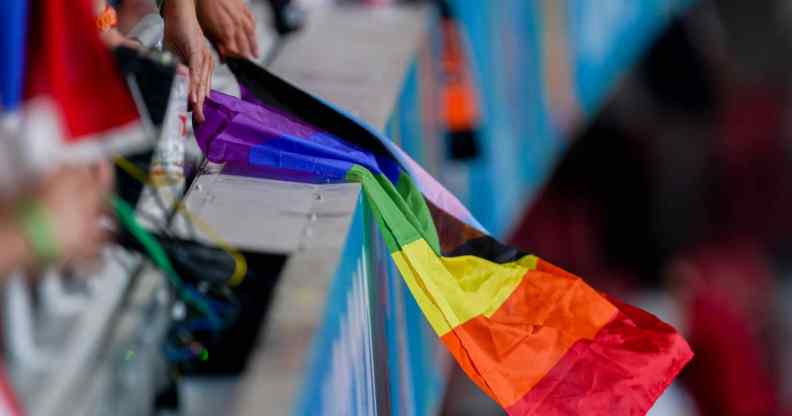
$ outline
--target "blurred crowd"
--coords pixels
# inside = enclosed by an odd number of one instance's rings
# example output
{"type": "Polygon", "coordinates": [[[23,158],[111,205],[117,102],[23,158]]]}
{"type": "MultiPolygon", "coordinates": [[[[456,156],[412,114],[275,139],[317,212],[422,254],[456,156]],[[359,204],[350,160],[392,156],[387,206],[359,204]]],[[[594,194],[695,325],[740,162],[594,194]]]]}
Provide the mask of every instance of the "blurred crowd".
{"type": "Polygon", "coordinates": [[[684,332],[696,356],[682,377],[682,386],[697,415],[792,415],[789,366],[792,344],[785,294],[789,293],[792,194],[790,116],[790,47],[783,2],[701,2],[660,36],[637,70],[628,75],[606,107],[571,145],[548,184],[526,214],[512,241],[586,277],[595,287],[631,300],[651,292],[670,300],[671,307],[659,312],[679,316],[675,324],[684,332]]]}
{"type": "MultiPolygon", "coordinates": [[[[82,262],[93,258],[107,237],[107,224],[102,222],[114,181],[113,169],[110,162],[104,161],[88,165],[60,166],[7,187],[0,202],[0,245],[5,248],[0,255],[0,276],[5,276],[18,269],[39,269],[54,263],[82,262]]],[[[157,4],[152,0],[126,0],[109,3],[105,0],[91,0],[95,2],[96,30],[109,49],[123,46],[136,49],[144,49],[144,42],[130,34],[141,21],[151,16],[160,16],[164,24],[164,47],[176,55],[183,64],[179,69],[190,78],[189,104],[195,111],[195,122],[203,121],[202,106],[204,99],[209,92],[214,63],[210,45],[216,49],[221,59],[231,56],[255,58],[258,54],[255,20],[244,0],[164,0],[157,4]]]]}

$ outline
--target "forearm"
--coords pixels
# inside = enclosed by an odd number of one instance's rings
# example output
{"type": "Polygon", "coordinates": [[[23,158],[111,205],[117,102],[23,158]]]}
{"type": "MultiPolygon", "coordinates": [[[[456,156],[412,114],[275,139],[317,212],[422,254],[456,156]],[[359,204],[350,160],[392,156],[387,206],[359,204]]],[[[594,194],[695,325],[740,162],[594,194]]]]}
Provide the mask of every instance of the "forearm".
{"type": "Polygon", "coordinates": [[[162,0],[160,3],[160,14],[164,20],[167,29],[169,24],[174,25],[181,25],[185,22],[195,22],[195,25],[198,26],[196,4],[194,0],[162,0]]]}

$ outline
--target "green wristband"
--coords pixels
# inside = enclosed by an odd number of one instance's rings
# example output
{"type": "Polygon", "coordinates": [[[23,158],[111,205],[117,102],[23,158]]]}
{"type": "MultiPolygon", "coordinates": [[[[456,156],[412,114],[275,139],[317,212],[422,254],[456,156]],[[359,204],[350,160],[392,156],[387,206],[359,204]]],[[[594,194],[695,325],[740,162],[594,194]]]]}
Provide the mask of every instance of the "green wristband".
{"type": "Polygon", "coordinates": [[[26,200],[19,204],[17,211],[17,219],[20,226],[25,237],[32,249],[37,262],[44,264],[51,263],[59,257],[59,249],[54,229],[48,209],[39,202],[31,199],[32,200],[26,200]]]}

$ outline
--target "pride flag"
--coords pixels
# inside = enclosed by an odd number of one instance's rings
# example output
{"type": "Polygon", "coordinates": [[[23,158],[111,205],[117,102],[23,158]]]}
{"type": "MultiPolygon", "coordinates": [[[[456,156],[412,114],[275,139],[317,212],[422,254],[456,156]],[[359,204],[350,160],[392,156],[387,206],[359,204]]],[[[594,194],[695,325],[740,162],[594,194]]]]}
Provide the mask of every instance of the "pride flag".
{"type": "Polygon", "coordinates": [[[205,105],[206,122],[197,126],[196,134],[201,148],[211,161],[225,164],[225,172],[316,182],[359,181],[393,260],[428,321],[468,376],[511,415],[606,415],[645,414],[693,355],[688,345],[675,330],[652,315],[598,293],[578,277],[532,255],[504,245],[491,238],[459,202],[390,141],[372,129],[246,61],[229,62],[243,87],[242,100],[213,91],[205,105]]]}

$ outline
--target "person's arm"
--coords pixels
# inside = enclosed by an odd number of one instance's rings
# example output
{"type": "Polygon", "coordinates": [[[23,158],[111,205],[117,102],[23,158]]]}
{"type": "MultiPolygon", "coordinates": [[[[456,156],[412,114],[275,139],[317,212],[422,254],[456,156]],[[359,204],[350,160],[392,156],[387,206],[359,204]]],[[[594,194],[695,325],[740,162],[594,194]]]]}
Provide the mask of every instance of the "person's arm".
{"type": "Polygon", "coordinates": [[[253,59],[259,56],[259,50],[256,35],[256,22],[252,13],[243,0],[196,0],[199,21],[207,36],[217,49],[222,57],[241,57],[253,59]]]}
{"type": "Polygon", "coordinates": [[[43,266],[65,260],[90,258],[96,255],[104,239],[104,233],[99,225],[99,220],[106,205],[112,178],[107,171],[107,164],[98,167],[61,168],[43,179],[36,189],[0,203],[0,276],[5,276],[17,269],[43,266]]]}
{"type": "Polygon", "coordinates": [[[183,60],[189,69],[190,81],[190,101],[192,105],[196,120],[200,122],[204,121],[203,106],[205,98],[209,93],[214,66],[214,62],[204,34],[198,21],[195,0],[166,0],[162,5],[161,11],[165,24],[164,45],[183,60]]]}

